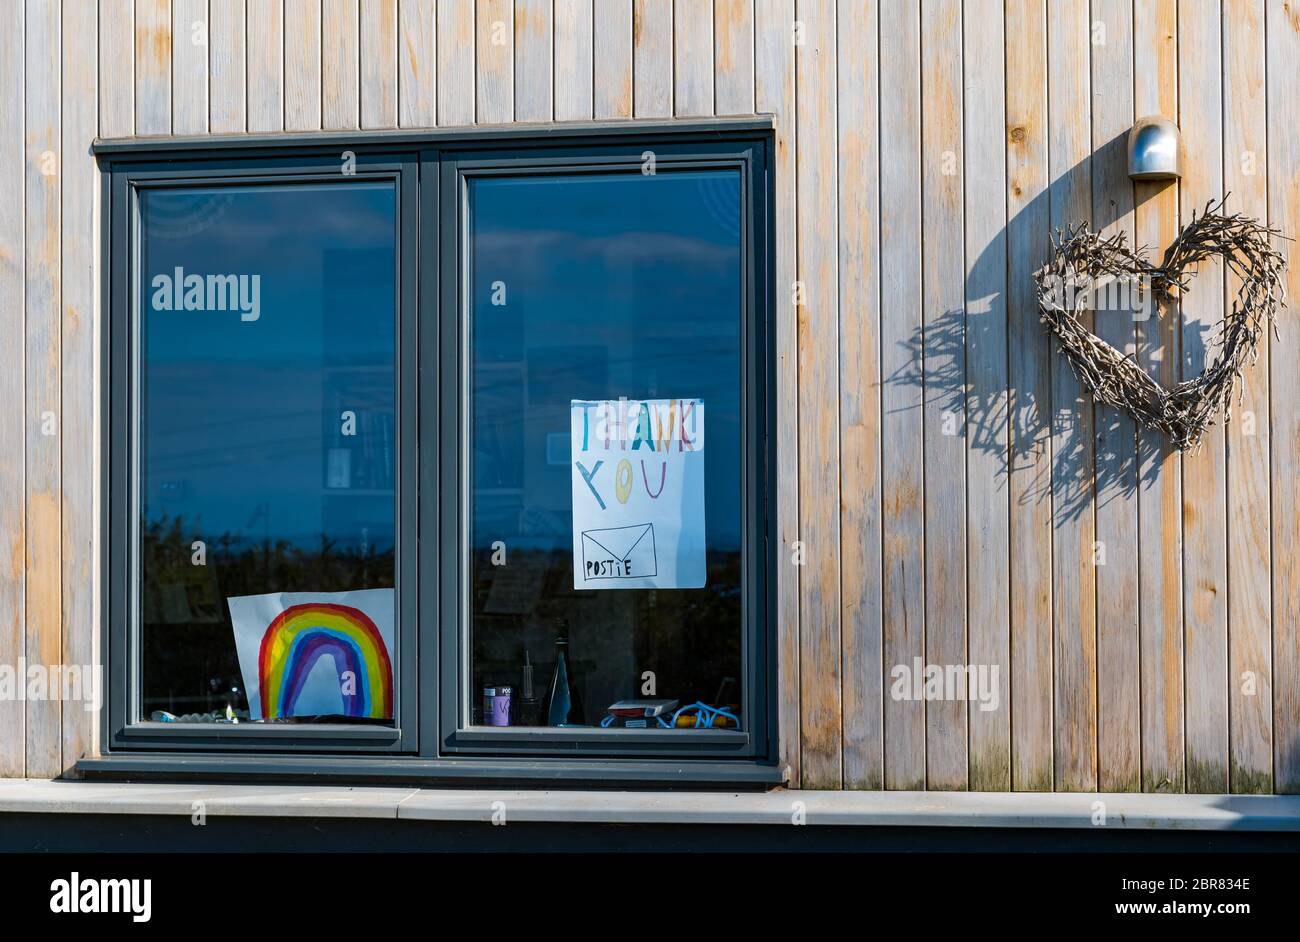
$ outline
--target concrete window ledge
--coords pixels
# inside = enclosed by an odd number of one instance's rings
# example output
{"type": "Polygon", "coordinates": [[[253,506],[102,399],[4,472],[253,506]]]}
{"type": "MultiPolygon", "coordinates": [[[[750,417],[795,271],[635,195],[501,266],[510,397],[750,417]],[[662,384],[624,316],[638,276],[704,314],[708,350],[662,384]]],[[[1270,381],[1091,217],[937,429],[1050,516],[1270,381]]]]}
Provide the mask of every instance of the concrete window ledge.
{"type": "Polygon", "coordinates": [[[421,789],[401,787],[221,785],[0,780],[0,815],[42,813],[85,814],[192,815],[199,806],[209,816],[357,818],[427,821],[489,821],[502,802],[510,821],[631,824],[790,825],[798,815],[808,825],[869,826],[1039,828],[1094,828],[1094,818],[1104,811],[1107,830],[1300,831],[1300,795],[1262,796],[1062,793],[852,792],[781,790],[759,793],[456,789],[421,789]]]}

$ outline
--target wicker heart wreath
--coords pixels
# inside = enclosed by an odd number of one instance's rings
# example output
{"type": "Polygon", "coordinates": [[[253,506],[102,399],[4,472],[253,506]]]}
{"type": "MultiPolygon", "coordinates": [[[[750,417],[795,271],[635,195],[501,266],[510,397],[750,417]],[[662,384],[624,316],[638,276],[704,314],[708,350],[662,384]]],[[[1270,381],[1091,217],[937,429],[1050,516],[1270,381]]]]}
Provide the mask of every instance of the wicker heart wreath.
{"type": "Polygon", "coordinates": [[[1127,410],[1142,426],[1165,433],[1180,451],[1194,447],[1221,410],[1229,422],[1233,389],[1246,364],[1255,362],[1261,331],[1267,326],[1276,333],[1275,312],[1283,301],[1285,257],[1270,245],[1269,238],[1281,233],[1240,214],[1224,215],[1226,196],[1216,204],[1212,201],[1181,230],[1158,267],[1146,262],[1143,249],[1129,250],[1123,231],[1106,239],[1083,224],[1055,236],[1052,259],[1034,275],[1041,318],[1055,335],[1076,376],[1096,402],[1127,410]],[[1167,390],[1149,376],[1134,360],[1095,335],[1080,319],[1099,291],[1121,286],[1131,291],[1146,289],[1148,298],[1171,300],[1189,289],[1187,280],[1202,260],[1218,255],[1241,282],[1232,304],[1210,343],[1221,347],[1221,355],[1198,376],[1167,390]]]}

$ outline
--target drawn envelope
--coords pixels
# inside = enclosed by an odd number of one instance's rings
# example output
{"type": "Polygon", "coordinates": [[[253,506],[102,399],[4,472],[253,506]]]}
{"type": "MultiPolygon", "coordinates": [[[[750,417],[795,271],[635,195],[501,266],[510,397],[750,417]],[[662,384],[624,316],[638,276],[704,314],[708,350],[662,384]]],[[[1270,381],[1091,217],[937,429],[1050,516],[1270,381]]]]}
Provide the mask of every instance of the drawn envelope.
{"type": "Polygon", "coordinates": [[[586,530],[581,535],[584,580],[629,579],[652,577],[657,576],[657,561],[653,523],[631,526],[586,530]]]}

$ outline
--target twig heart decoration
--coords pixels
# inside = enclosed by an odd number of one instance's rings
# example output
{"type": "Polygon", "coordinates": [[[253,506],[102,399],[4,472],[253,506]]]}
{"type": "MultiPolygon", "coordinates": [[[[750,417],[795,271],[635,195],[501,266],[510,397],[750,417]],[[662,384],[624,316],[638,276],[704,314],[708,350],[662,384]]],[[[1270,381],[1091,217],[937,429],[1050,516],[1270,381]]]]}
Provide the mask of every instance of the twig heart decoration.
{"type": "Polygon", "coordinates": [[[1158,267],[1144,260],[1145,249],[1129,250],[1124,231],[1106,239],[1083,224],[1055,235],[1052,259],[1034,274],[1040,316],[1055,335],[1076,376],[1096,402],[1127,410],[1141,426],[1165,433],[1180,451],[1194,447],[1220,411],[1230,422],[1232,391],[1245,366],[1257,360],[1260,332],[1267,326],[1276,333],[1275,310],[1284,303],[1284,255],[1270,245],[1269,238],[1281,233],[1241,214],[1224,215],[1226,196],[1216,204],[1212,201],[1180,231],[1158,267]],[[1231,307],[1208,344],[1221,347],[1221,354],[1198,376],[1166,390],[1129,357],[1095,335],[1080,319],[1099,292],[1117,287],[1144,291],[1147,299],[1172,300],[1188,289],[1188,280],[1202,260],[1218,255],[1241,282],[1231,307]]]}

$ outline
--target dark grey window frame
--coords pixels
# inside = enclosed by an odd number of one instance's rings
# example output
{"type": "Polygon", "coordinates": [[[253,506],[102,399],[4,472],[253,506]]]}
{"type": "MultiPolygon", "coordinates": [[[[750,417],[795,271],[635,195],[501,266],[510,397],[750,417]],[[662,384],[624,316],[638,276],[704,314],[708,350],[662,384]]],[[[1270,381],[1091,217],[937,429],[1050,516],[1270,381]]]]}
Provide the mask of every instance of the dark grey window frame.
{"type": "Polygon", "coordinates": [[[776,782],[776,561],[773,136],[771,119],[761,118],[592,123],[451,130],[98,141],[93,147],[102,169],[104,351],[102,369],[104,501],[102,654],[108,691],[102,729],[103,757],[78,764],[89,774],[144,773],[407,778],[418,781],[449,778],[776,782]],[[466,309],[462,289],[465,174],[501,172],[638,171],[644,150],[654,150],[660,173],[688,167],[737,167],[744,182],[744,504],[745,521],[744,680],[745,731],[638,731],[463,728],[462,707],[470,695],[462,673],[465,634],[463,436],[466,309]],[[398,385],[402,449],[398,461],[399,684],[396,728],[333,726],[164,726],[126,722],[139,690],[132,657],[138,649],[132,615],[133,409],[132,345],[137,341],[131,296],[136,258],[135,193],[140,187],[330,179],[337,181],[343,151],[355,154],[357,174],[399,179],[399,246],[398,385]]]}
{"type": "Polygon", "coordinates": [[[743,343],[742,361],[743,467],[742,494],[745,560],[742,630],[742,715],[749,718],[743,730],[699,730],[685,737],[677,730],[556,730],[546,727],[470,727],[469,608],[466,597],[468,549],[466,523],[470,451],[466,443],[468,394],[466,368],[472,314],[466,289],[468,225],[468,179],[498,176],[610,173],[641,177],[646,148],[638,141],[623,145],[465,150],[444,155],[440,163],[441,234],[456,236],[442,240],[440,285],[443,316],[442,394],[443,524],[442,620],[459,630],[442,632],[441,737],[447,754],[562,753],[637,755],[687,754],[716,757],[765,755],[768,729],[765,711],[756,708],[767,688],[767,653],[753,628],[767,621],[764,555],[767,527],[758,501],[765,472],[757,458],[762,452],[765,424],[756,405],[771,402],[768,377],[754,365],[763,362],[757,343],[764,336],[762,295],[768,267],[755,250],[766,238],[754,230],[766,214],[766,152],[761,142],[664,142],[653,147],[656,174],[719,169],[739,171],[742,185],[742,267],[743,343]]]}

